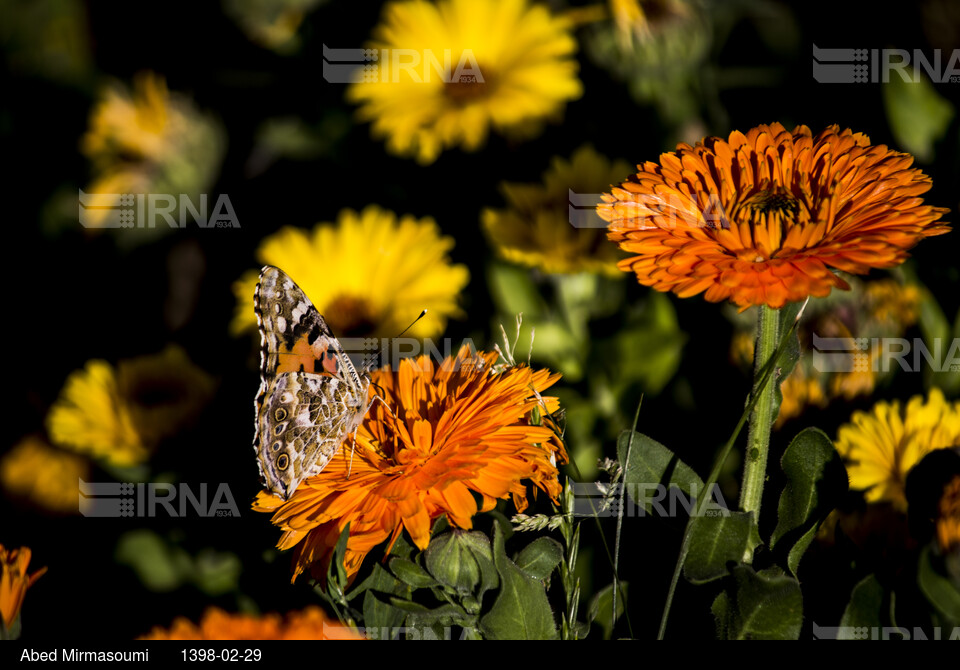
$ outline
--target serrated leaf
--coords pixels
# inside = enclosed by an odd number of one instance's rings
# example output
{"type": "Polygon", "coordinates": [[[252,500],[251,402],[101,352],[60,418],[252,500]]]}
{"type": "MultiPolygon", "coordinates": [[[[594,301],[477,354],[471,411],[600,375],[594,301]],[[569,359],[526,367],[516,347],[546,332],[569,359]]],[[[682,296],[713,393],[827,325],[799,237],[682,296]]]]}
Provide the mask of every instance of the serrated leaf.
{"type": "Polygon", "coordinates": [[[414,562],[406,559],[398,558],[392,558],[389,564],[390,569],[395,576],[401,581],[414,588],[428,588],[440,584],[433,577],[422,568],[414,562]]]}
{"type": "Polygon", "coordinates": [[[493,554],[496,567],[500,577],[500,589],[492,608],[480,621],[480,628],[487,639],[555,639],[557,634],[554,618],[543,585],[523,572],[506,556],[504,536],[499,524],[494,524],[493,554]]]}
{"type": "Polygon", "coordinates": [[[613,584],[608,585],[602,589],[592,598],[587,610],[587,623],[597,623],[603,631],[604,640],[610,639],[616,622],[624,612],[628,589],[628,583],[620,582],[620,593],[617,599],[617,610],[614,616],[613,607],[613,584]]]}
{"type": "Polygon", "coordinates": [[[627,486],[627,493],[635,503],[643,505],[647,512],[652,512],[654,503],[649,496],[657,485],[671,485],[692,496],[700,495],[703,490],[703,482],[694,470],[683,462],[665,446],[645,435],[630,431],[623,431],[618,438],[618,457],[621,464],[625,464],[624,471],[624,481],[627,486]]]}
{"type": "Polygon", "coordinates": [[[788,562],[791,571],[794,575],[804,550],[808,546],[819,523],[842,498],[848,487],[847,473],[838,453],[829,437],[819,429],[809,428],[800,432],[786,449],[781,459],[781,465],[787,480],[779,501],[778,522],[771,538],[771,547],[775,547],[786,535],[795,537],[790,548],[788,562]]]}
{"type": "Polygon", "coordinates": [[[718,596],[711,608],[716,619],[718,636],[724,639],[797,639],[800,634],[803,618],[802,594],[797,580],[786,575],[776,567],[755,572],[751,566],[740,565],[733,568],[727,589],[718,596]]]}
{"type": "Polygon", "coordinates": [[[932,562],[932,556],[929,545],[922,550],[918,567],[918,583],[921,590],[931,604],[955,626],[960,626],[960,591],[955,583],[937,571],[932,562]]]}
{"type": "Polygon", "coordinates": [[[852,591],[850,599],[840,620],[840,628],[836,635],[837,639],[855,639],[855,628],[872,628],[881,626],[881,614],[884,598],[884,589],[872,573],[859,582],[852,591]]]}
{"type": "Polygon", "coordinates": [[[743,512],[732,512],[727,516],[698,516],[691,520],[689,549],[683,567],[684,577],[693,584],[701,584],[721,578],[729,574],[729,563],[739,564],[751,542],[751,531],[754,525],[752,514],[743,512]]]}
{"type": "Polygon", "coordinates": [[[519,552],[515,560],[516,565],[527,574],[535,579],[546,580],[563,559],[563,549],[559,542],[547,537],[541,537],[536,539],[519,552]]]}

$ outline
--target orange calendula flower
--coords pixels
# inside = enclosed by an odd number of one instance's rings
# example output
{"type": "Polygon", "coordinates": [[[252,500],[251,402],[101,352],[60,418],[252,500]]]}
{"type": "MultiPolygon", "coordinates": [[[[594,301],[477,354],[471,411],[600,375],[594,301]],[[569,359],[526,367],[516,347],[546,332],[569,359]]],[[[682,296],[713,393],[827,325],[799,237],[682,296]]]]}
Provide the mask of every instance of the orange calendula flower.
{"type": "Polygon", "coordinates": [[[31,550],[26,547],[8,550],[0,544],[0,591],[0,614],[5,629],[9,630],[19,615],[27,590],[46,572],[47,568],[43,568],[30,575],[26,574],[31,557],[31,550]]]}
{"type": "Polygon", "coordinates": [[[923,204],[921,196],[931,188],[930,178],[911,166],[913,156],[870,144],[868,136],[832,126],[815,136],[803,125],[788,133],[779,123],[731,133],[728,140],[709,137],[692,147],[681,143],[675,152],[662,154],[659,163],[647,162],[639,166],[639,172],[604,196],[597,213],[609,223],[608,236],[633,256],[620,262],[621,270],[634,272],[641,284],[687,297],[702,293],[711,302],[730,300],[742,308],[764,304],[774,308],[812,296],[825,297],[833,287],[848,289],[847,283],[830,269],[861,275],[873,268],[889,268],[904,262],[908,251],[923,238],[948,232],[950,228],[938,219],[948,210],[923,204]]]}
{"type": "Polygon", "coordinates": [[[339,536],[349,522],[351,530],[344,561],[348,574],[355,575],[368,551],[389,539],[391,545],[405,528],[420,550],[428,546],[432,522],[444,514],[453,526],[469,530],[475,513],[492,509],[497,500],[511,495],[519,512],[527,507],[527,492],[522,480],[528,480],[555,499],[561,491],[556,463],[567,458],[562,444],[552,428],[533,424],[528,418],[537,407],[548,415],[560,409],[557,399],[539,394],[558,380],[560,375],[519,365],[498,371],[493,367],[498,354],[482,352],[472,355],[467,347],[438,365],[425,356],[401,361],[397,373],[385,368],[372,373],[371,393],[375,390],[386,403],[375,402],[357,433],[355,454],[350,439],[319,475],[304,480],[288,502],[262,491],[253,505],[254,510],[274,513],[272,521],[284,531],[277,547],[295,550],[294,579],[308,568],[316,578],[322,578],[339,536]]]}
{"type": "Polygon", "coordinates": [[[364,639],[354,631],[329,618],[319,607],[312,606],[298,612],[290,612],[284,617],[273,613],[260,616],[240,613],[233,614],[214,607],[207,609],[198,625],[183,617],[175,619],[169,630],[157,626],[139,639],[152,640],[308,640],[331,639],[364,639]]]}

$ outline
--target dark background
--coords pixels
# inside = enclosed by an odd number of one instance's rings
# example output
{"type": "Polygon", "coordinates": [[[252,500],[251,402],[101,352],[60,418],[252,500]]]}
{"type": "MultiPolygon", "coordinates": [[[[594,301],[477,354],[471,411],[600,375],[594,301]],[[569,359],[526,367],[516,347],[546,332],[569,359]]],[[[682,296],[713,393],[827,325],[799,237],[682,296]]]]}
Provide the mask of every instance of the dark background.
{"type": "MultiPolygon", "coordinates": [[[[300,31],[305,46],[298,54],[282,56],[251,43],[216,2],[82,3],[93,61],[93,76],[67,84],[14,71],[4,58],[0,123],[5,173],[6,374],[9,391],[0,450],[43,428],[44,417],[68,374],[92,358],[115,360],[160,350],[170,340],[183,345],[193,361],[220,380],[219,392],[190,434],[156,453],[153,468],[182,472],[182,482],[228,482],[242,510],[240,519],[152,519],[150,528],[161,534],[176,530],[188,552],[210,547],[238,554],[244,566],[239,588],[263,611],[283,611],[319,601],[304,580],[291,588],[287,558],[263,560],[279,535],[266,516],[246,510],[259,488],[252,450],[252,401],[258,385],[253,339],[230,337],[227,326],[236,307],[230,284],[255,264],[254,249],[264,237],[284,225],[307,226],[336,219],[338,211],[374,203],[396,212],[433,217],[457,242],[452,259],[470,266],[471,281],[464,295],[465,320],[451,322],[446,335],[457,341],[485,328],[494,309],[483,278],[491,253],[478,225],[480,208],[500,205],[499,181],[535,181],[554,155],[567,156],[587,141],[602,154],[635,162],[653,159],[676,144],[676,134],[653,109],[636,105],[619,82],[580,55],[584,97],[567,105],[564,121],[526,143],[512,144],[494,134],[480,153],[446,150],[433,165],[414,168],[414,161],[387,155],[382,142],[370,140],[368,124],[354,124],[323,156],[307,161],[281,160],[254,178],[246,172],[256,128],[265,119],[289,114],[314,125],[331,116],[352,117],[342,86],[326,84],[320,76],[321,46],[352,47],[365,43],[379,17],[380,3],[331,1],[308,15],[300,31]],[[229,194],[242,228],[205,230],[190,226],[134,250],[120,250],[111,236],[85,237],[77,222],[52,234],[41,225],[41,211],[58,189],[82,187],[90,177],[88,161],[77,151],[99,83],[105,75],[127,81],[143,69],[163,73],[171,90],[191,94],[198,108],[216,113],[230,138],[220,177],[209,192],[229,194]],[[205,264],[195,309],[184,327],[172,333],[163,321],[171,253],[192,246],[200,250],[205,264]]],[[[762,123],[807,124],[815,133],[833,123],[867,133],[873,142],[896,146],[877,84],[823,85],[811,77],[811,47],[954,49],[958,26],[946,26],[934,37],[923,23],[922,3],[783,2],[798,37],[792,49],[769,43],[779,34],[759,3],[721,3],[732,28],[711,50],[708,69],[728,81],[701,110],[708,134],[722,135],[762,123]]],[[[50,570],[27,595],[23,639],[129,638],[183,615],[195,621],[209,604],[238,609],[234,594],[213,600],[189,586],[170,593],[150,593],[128,568],[114,564],[115,538],[141,520],[58,517],[5,498],[0,504],[0,539],[8,548],[27,544],[34,550],[34,566],[50,570]]],[[[671,297],[688,340],[679,374],[644,418],[644,432],[667,441],[701,472],[707,472],[717,440],[729,433],[741,410],[749,382],[728,363],[731,325],[714,304],[671,297]],[[696,416],[669,403],[672,386],[682,381],[694,389],[696,416]]],[[[682,526],[645,518],[625,535],[624,578],[638,578],[640,570],[663,576],[658,588],[634,592],[633,630],[655,630],[682,526]]],[[[935,294],[948,317],[960,308],[955,233],[920,244],[913,252],[913,270],[935,294]]],[[[927,202],[956,211],[959,171],[956,115],[932,162],[920,166],[934,181],[927,202]]],[[[868,407],[876,397],[808,415],[795,428],[815,424],[832,433],[854,407],[868,407]]],[[[712,635],[708,609],[700,620],[684,617],[675,634],[712,635]]],[[[918,374],[876,394],[904,398],[922,390],[918,374]]],[[[598,547],[593,555],[597,586],[610,581],[598,547]]],[[[958,108],[960,82],[935,87],[958,108]]],[[[639,300],[648,290],[630,282],[628,300],[639,300]]],[[[694,596],[682,584],[676,613],[694,596]]],[[[838,603],[826,602],[824,609],[834,614],[838,603]]]]}

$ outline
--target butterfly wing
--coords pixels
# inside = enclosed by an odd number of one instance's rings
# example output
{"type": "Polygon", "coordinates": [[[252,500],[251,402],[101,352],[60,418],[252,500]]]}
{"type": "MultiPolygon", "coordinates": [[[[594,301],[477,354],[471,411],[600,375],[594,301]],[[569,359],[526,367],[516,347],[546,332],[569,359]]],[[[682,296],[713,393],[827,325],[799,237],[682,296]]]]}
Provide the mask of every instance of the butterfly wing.
{"type": "Polygon", "coordinates": [[[262,482],[273,493],[287,499],[303,479],[321,471],[335,454],[344,438],[362,419],[366,405],[367,387],[316,308],[292,279],[278,268],[267,266],[262,269],[255,295],[255,306],[261,338],[261,383],[256,402],[256,432],[254,441],[262,482]]]}

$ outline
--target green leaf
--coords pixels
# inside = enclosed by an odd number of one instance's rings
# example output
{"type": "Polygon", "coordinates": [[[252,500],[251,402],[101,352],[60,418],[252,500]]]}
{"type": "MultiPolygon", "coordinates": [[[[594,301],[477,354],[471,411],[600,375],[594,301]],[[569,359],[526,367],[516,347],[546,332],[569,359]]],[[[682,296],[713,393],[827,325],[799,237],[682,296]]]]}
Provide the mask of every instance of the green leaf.
{"type": "Polygon", "coordinates": [[[426,570],[441,583],[454,589],[461,595],[472,593],[480,580],[480,568],[473,554],[461,539],[467,532],[456,529],[431,540],[425,554],[426,570]]]}
{"type": "Polygon", "coordinates": [[[949,620],[952,626],[960,626],[960,591],[955,583],[938,572],[933,565],[933,558],[929,545],[923,549],[919,560],[918,571],[918,583],[921,590],[931,604],[945,617],[949,620]]]}
{"type": "Polygon", "coordinates": [[[367,590],[364,594],[363,605],[363,619],[364,627],[375,637],[391,639],[395,636],[393,629],[402,626],[407,616],[407,612],[381,599],[371,590],[367,590]]]}
{"type": "MultiPolygon", "coordinates": [[[[773,379],[775,389],[773,411],[772,415],[775,419],[779,414],[779,409],[783,400],[781,386],[784,380],[790,376],[800,358],[801,350],[798,330],[791,335],[783,352],[777,362],[778,371],[773,379]]],[[[796,320],[802,306],[802,302],[787,303],[779,312],[779,321],[778,332],[781,336],[790,329],[796,320]]]]}
{"type": "Polygon", "coordinates": [[[546,580],[563,559],[563,549],[559,542],[547,537],[539,537],[529,544],[518,554],[515,560],[516,565],[527,574],[535,579],[546,580]]]}
{"type": "Polygon", "coordinates": [[[327,571],[327,582],[328,588],[334,587],[342,593],[346,590],[348,583],[348,577],[344,565],[344,559],[349,537],[350,523],[348,522],[341,533],[335,546],[332,558],[327,571]]]}
{"type": "Polygon", "coordinates": [[[789,551],[787,561],[789,570],[792,575],[797,576],[797,571],[801,560],[806,551],[816,536],[819,526],[819,522],[810,526],[805,534],[801,536],[789,551]]]}
{"type": "Polygon", "coordinates": [[[415,589],[420,588],[427,588],[435,586],[439,583],[428,573],[422,568],[414,562],[403,558],[394,558],[390,560],[389,566],[394,575],[401,581],[415,589]]]}
{"type": "Polygon", "coordinates": [[[741,565],[734,568],[727,589],[718,595],[711,609],[716,619],[718,636],[722,639],[782,639],[797,640],[800,634],[803,617],[802,595],[798,581],[774,567],[756,573],[751,566],[741,565]]]}
{"type": "Polygon", "coordinates": [[[923,77],[918,77],[912,82],[905,81],[900,77],[890,77],[890,81],[881,86],[884,104],[892,132],[900,147],[913,155],[922,162],[931,162],[934,156],[935,144],[946,132],[954,115],[953,107],[948,101],[938,95],[933,85],[923,77]]]}
{"type": "Polygon", "coordinates": [[[854,587],[849,601],[840,620],[840,629],[837,635],[838,639],[855,639],[855,628],[862,627],[870,628],[882,626],[881,615],[884,598],[884,589],[872,573],[854,587]]]}
{"type": "Polygon", "coordinates": [[[373,566],[371,573],[363,582],[352,589],[346,599],[353,600],[362,594],[368,591],[372,591],[397,596],[409,596],[411,592],[411,587],[398,579],[378,563],[373,566]]]}
{"type": "Polygon", "coordinates": [[[781,465],[787,480],[779,501],[778,522],[771,538],[771,548],[786,537],[792,540],[788,561],[791,573],[795,574],[803,553],[812,540],[818,525],[842,498],[848,489],[848,480],[846,470],[830,438],[818,428],[807,428],[799,433],[786,449],[781,459],[781,465]]]}
{"type": "Polygon", "coordinates": [[[651,512],[655,503],[648,494],[653,493],[655,485],[674,486],[690,496],[697,496],[702,493],[704,486],[702,481],[695,471],[683,462],[665,446],[645,435],[630,431],[623,431],[618,438],[618,456],[620,463],[624,464],[624,481],[627,486],[627,493],[634,502],[643,505],[647,512],[651,512]]]}
{"type": "Polygon", "coordinates": [[[538,290],[530,278],[529,272],[525,269],[508,263],[496,261],[488,265],[487,282],[491,296],[500,313],[510,315],[523,314],[525,318],[536,319],[542,316],[545,311],[545,304],[538,290]]]}
{"type": "Polygon", "coordinates": [[[603,637],[606,641],[611,638],[615,624],[625,610],[625,602],[628,591],[628,584],[620,581],[620,593],[617,599],[617,609],[615,617],[613,611],[613,584],[608,585],[602,589],[594,596],[589,605],[587,615],[587,623],[597,623],[603,631],[603,637]]]}
{"type": "Polygon", "coordinates": [[[142,584],[149,590],[157,592],[168,592],[180,587],[184,582],[189,580],[193,569],[192,560],[184,550],[169,544],[155,532],[144,529],[138,529],[123,534],[118,541],[116,552],[117,563],[129,565],[133,570],[142,584]]]}
{"type": "Polygon", "coordinates": [[[528,576],[506,557],[503,533],[498,523],[494,527],[493,557],[500,579],[500,589],[492,608],[480,621],[480,628],[487,639],[556,639],[557,632],[553,616],[543,585],[538,581],[528,576]]]}
{"type": "Polygon", "coordinates": [[[432,609],[424,608],[416,612],[412,611],[408,614],[405,624],[406,628],[405,635],[406,639],[452,639],[452,627],[472,628],[476,626],[476,617],[470,615],[461,608],[453,604],[447,603],[432,609]]]}
{"type": "Polygon", "coordinates": [[[694,517],[691,522],[689,548],[683,570],[684,577],[693,584],[701,584],[721,578],[727,575],[729,571],[728,565],[740,563],[751,542],[751,531],[754,525],[752,513],[733,512],[726,516],[702,516],[694,517]]]}
{"type": "Polygon", "coordinates": [[[624,388],[638,382],[646,392],[653,394],[659,393],[675,374],[680,364],[682,352],[687,336],[680,328],[672,302],[666,295],[654,292],[650,294],[635,317],[629,319],[627,325],[617,333],[609,344],[600,348],[605,370],[615,386],[615,395],[621,395],[624,388]]]}

